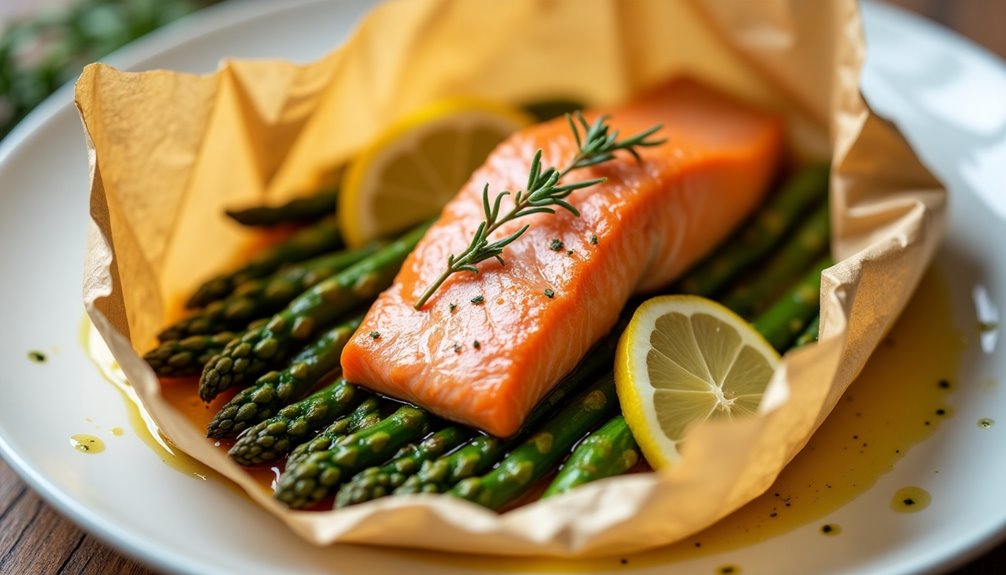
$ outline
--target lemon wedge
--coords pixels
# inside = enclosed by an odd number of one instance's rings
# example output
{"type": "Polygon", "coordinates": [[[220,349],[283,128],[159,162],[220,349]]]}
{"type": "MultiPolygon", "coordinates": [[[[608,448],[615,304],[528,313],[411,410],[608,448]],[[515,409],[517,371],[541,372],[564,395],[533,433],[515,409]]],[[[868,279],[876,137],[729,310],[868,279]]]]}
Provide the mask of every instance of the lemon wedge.
{"type": "Polygon", "coordinates": [[[779,361],[779,354],[750,324],[722,305],[699,296],[676,295],[651,298],[638,308],[621,337],[616,353],[615,376],[616,388],[624,416],[647,461],[656,469],[672,465],[680,459],[679,447],[691,426],[707,420],[724,418],[732,419],[754,414],[779,361]]]}
{"type": "Polygon", "coordinates": [[[344,175],[338,202],[338,216],[347,244],[355,246],[399,232],[423,220],[436,216],[499,142],[515,131],[531,123],[533,118],[519,109],[494,102],[468,99],[441,100],[423,107],[395,122],[352,162],[344,175]]]}

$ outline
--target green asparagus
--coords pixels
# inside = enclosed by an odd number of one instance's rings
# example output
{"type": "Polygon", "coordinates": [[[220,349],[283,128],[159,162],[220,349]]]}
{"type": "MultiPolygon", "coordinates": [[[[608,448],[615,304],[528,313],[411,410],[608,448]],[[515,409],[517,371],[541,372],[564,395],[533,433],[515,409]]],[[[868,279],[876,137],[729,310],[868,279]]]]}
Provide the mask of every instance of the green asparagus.
{"type": "MultiPolygon", "coordinates": [[[[586,436],[572,452],[542,497],[549,497],[560,494],[580,485],[625,472],[639,460],[639,448],[624,417],[617,415],[600,428],[586,436]]],[[[821,270],[828,265],[829,259],[825,257],[809,272],[802,276],[788,292],[779,298],[778,303],[755,323],[756,328],[780,349],[793,338],[784,336],[794,332],[788,331],[803,327],[806,319],[817,312],[821,282],[821,270]],[[799,323],[798,327],[788,322],[786,318],[799,323]]],[[[774,269],[772,277],[778,282],[787,283],[788,279],[801,273],[806,265],[799,266],[791,264],[793,259],[806,256],[795,256],[792,249],[784,248],[773,255],[765,269],[774,269]]],[[[791,236],[792,242],[799,242],[809,239],[808,245],[814,244],[819,237],[816,230],[811,232],[802,227],[791,236]]],[[[740,273],[735,269],[730,272],[730,281],[740,273]]],[[[735,294],[739,291],[734,289],[731,293],[735,294]]],[[[822,238],[827,241],[827,234],[822,238]]]]}
{"type": "Polygon", "coordinates": [[[164,329],[157,337],[162,341],[180,339],[192,335],[206,334],[229,330],[242,326],[255,319],[267,317],[279,310],[307,289],[371,255],[378,249],[378,243],[362,247],[329,254],[295,265],[283,268],[271,276],[247,281],[236,287],[232,293],[225,298],[211,302],[204,308],[164,329]]]}
{"type": "Polygon", "coordinates": [[[332,190],[294,199],[277,206],[258,206],[242,209],[230,209],[225,211],[228,217],[242,225],[253,227],[271,227],[287,224],[300,224],[311,223],[334,213],[337,205],[338,191],[332,190]]]}
{"type": "Polygon", "coordinates": [[[817,315],[809,322],[803,332],[798,337],[794,344],[794,347],[800,347],[818,341],[820,328],[820,315],[817,315]]]}
{"type": "Polygon", "coordinates": [[[164,341],[157,347],[146,353],[143,357],[151,367],[157,375],[165,377],[178,377],[198,374],[209,359],[218,354],[231,341],[237,337],[238,333],[227,331],[214,334],[202,335],[194,335],[181,339],[164,341]]]}
{"type": "Polygon", "coordinates": [[[543,100],[526,104],[522,107],[535,118],[538,122],[543,122],[566,115],[585,108],[585,105],[581,102],[573,99],[557,98],[558,99],[543,100]]]}
{"type": "Polygon", "coordinates": [[[299,231],[285,241],[266,249],[236,270],[214,277],[201,285],[185,304],[189,308],[202,307],[231,293],[235,287],[249,280],[264,277],[271,274],[284,265],[303,261],[312,257],[341,248],[343,243],[334,217],[327,218],[312,226],[299,231]]]}
{"type": "Polygon", "coordinates": [[[799,220],[798,216],[811,206],[823,200],[827,194],[829,169],[823,166],[802,169],[789,179],[784,185],[726,245],[716,250],[711,257],[704,261],[678,284],[678,291],[690,294],[704,294],[708,297],[720,291],[737,271],[742,271],[770,252],[799,220]]]}
{"type": "Polygon", "coordinates": [[[355,475],[340,488],[336,496],[336,506],[341,507],[364,502],[391,494],[392,490],[403,484],[406,479],[418,471],[422,463],[436,458],[457,446],[470,437],[471,433],[468,429],[457,426],[449,426],[439,430],[419,443],[405,448],[402,453],[380,467],[376,466],[365,469],[355,475]]]}
{"type": "Polygon", "coordinates": [[[640,451],[628,425],[622,415],[617,415],[581,441],[565,463],[559,473],[543,494],[542,499],[563,493],[579,485],[602,478],[619,475],[627,471],[637,464],[641,456],[640,451]]]}
{"type": "Polygon", "coordinates": [[[282,311],[272,317],[264,327],[251,331],[227,345],[223,351],[208,362],[200,379],[200,396],[207,402],[227,388],[242,385],[263,374],[271,363],[278,362],[289,356],[291,348],[309,338],[338,318],[340,314],[372,298],[389,286],[404,260],[428,228],[429,223],[419,226],[364,260],[314,286],[296,298],[282,311]]]}
{"type": "MultiPolygon", "coordinates": [[[[623,473],[634,465],[639,456],[638,447],[624,418],[620,414],[586,437],[576,448],[546,491],[543,498],[565,492],[579,485],[623,473]]],[[[816,313],[819,299],[818,294],[820,287],[820,270],[827,266],[829,260],[825,259],[780,297],[775,305],[755,322],[754,327],[768,338],[776,337],[778,342],[791,340],[794,327],[784,318],[787,313],[795,314],[789,319],[796,321],[801,328],[809,314],[816,313]]],[[[803,332],[795,347],[817,338],[818,315],[803,332]]],[[[800,271],[789,269],[787,274],[775,278],[782,282],[800,271]]]]}
{"type": "Polygon", "coordinates": [[[338,367],[342,350],[363,319],[361,315],[331,329],[294,356],[287,367],[280,371],[272,371],[259,378],[255,384],[241,391],[220,409],[208,425],[207,436],[213,438],[233,437],[248,427],[269,418],[279,409],[300,397],[326,374],[338,367]]]}
{"type": "Polygon", "coordinates": [[[789,238],[765,265],[760,265],[752,281],[742,282],[722,299],[723,304],[743,317],[748,318],[763,311],[784,286],[780,284],[780,278],[794,277],[806,269],[826,252],[829,241],[829,212],[827,203],[823,203],[789,238]]]}
{"type": "Polygon", "coordinates": [[[330,450],[339,440],[352,433],[369,427],[381,419],[380,410],[384,402],[379,398],[372,396],[367,398],[354,409],[351,413],[336,420],[311,439],[303,442],[293,448],[288,455],[286,465],[294,465],[298,461],[303,459],[312,453],[330,450]]]}
{"type": "Polygon", "coordinates": [[[349,411],[371,394],[341,379],[302,400],[280,409],[276,415],[244,430],[228,453],[240,465],[255,465],[277,461],[286,455],[292,448],[349,411]]]}
{"type": "Polygon", "coordinates": [[[778,300],[753,323],[754,328],[762,334],[773,347],[780,351],[787,349],[792,341],[803,331],[819,310],[821,278],[822,271],[833,263],[830,257],[824,257],[814,264],[810,270],[799,280],[797,284],[778,300]]]}
{"type": "Polygon", "coordinates": [[[617,412],[619,406],[614,384],[613,374],[609,372],[598,379],[515,449],[493,470],[482,476],[463,479],[454,486],[449,493],[496,510],[511,502],[539,479],[554,469],[575,443],[593,428],[617,412]]]}
{"type": "Polygon", "coordinates": [[[430,427],[432,418],[427,411],[410,406],[402,406],[397,411],[373,426],[350,435],[341,440],[330,450],[313,453],[288,465],[277,482],[274,497],[293,509],[305,508],[334,493],[340,484],[359,470],[385,461],[404,445],[425,435],[430,427]]]}
{"type": "Polygon", "coordinates": [[[519,433],[514,438],[504,439],[480,434],[453,452],[434,460],[424,461],[417,473],[406,478],[395,490],[396,494],[413,493],[435,493],[444,492],[461,479],[482,473],[492,467],[507,450],[552,412],[587,381],[603,368],[609,367],[613,359],[619,335],[625,325],[620,321],[614,330],[590,351],[575,369],[566,375],[544,399],[532,410],[519,433]]]}

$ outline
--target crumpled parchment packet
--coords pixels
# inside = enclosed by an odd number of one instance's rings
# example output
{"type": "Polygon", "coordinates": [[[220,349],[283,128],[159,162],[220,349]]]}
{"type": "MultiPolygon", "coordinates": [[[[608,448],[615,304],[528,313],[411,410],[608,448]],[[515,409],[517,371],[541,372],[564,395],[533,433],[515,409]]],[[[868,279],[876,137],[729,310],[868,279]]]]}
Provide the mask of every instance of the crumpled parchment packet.
{"type": "Polygon", "coordinates": [[[869,111],[857,87],[865,52],[856,1],[794,2],[620,0],[398,0],[375,9],[342,48],[306,67],[275,61],[226,61],[214,75],[196,76],[165,71],[125,73],[100,64],[87,67],[77,85],[76,99],[87,134],[91,169],[91,224],[84,280],[86,309],[161,430],[177,447],[231,479],[304,538],[317,544],[346,541],[490,554],[575,556],[623,553],[669,543],[701,530],[764,492],[822,422],[901,311],[932,256],[944,229],[945,191],[924,168],[895,128],[869,111]],[[758,416],[736,423],[704,424],[693,431],[681,465],[667,471],[613,478],[501,514],[447,496],[390,497],[335,512],[293,512],[280,505],[161,396],[158,380],[137,353],[150,348],[171,301],[226,264],[243,243],[241,232],[221,217],[224,206],[282,201],[332,180],[335,169],[396,118],[433,99],[462,95],[521,102],[562,95],[595,104],[612,104],[682,72],[694,75],[741,98],[779,111],[788,121],[790,147],[799,158],[832,161],[833,252],[838,263],[823,274],[821,343],[788,353],[771,383],[758,416]]]}

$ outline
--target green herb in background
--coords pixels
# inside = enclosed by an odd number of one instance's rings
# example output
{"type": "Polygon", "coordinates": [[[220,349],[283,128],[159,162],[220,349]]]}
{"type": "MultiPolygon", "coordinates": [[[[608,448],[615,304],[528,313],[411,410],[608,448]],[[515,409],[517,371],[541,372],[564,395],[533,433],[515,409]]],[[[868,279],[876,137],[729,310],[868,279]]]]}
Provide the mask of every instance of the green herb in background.
{"type": "Polygon", "coordinates": [[[67,8],[42,12],[33,18],[12,23],[0,32],[0,138],[5,137],[22,118],[50,94],[79,74],[83,66],[100,58],[157,28],[201,7],[216,3],[221,0],[80,0],[67,8]]]}

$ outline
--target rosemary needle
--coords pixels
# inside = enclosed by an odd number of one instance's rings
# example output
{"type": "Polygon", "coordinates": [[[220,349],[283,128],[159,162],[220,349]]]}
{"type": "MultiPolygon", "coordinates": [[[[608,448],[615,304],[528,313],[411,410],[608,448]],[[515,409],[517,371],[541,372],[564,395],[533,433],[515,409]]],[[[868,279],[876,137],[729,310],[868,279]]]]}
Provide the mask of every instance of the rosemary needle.
{"type": "Polygon", "coordinates": [[[641,162],[636,147],[648,147],[662,144],[665,140],[649,140],[662,126],[656,125],[630,138],[618,140],[618,131],[609,130],[608,116],[602,115],[590,125],[579,112],[566,116],[579,150],[569,163],[561,170],[551,167],[544,168],[541,164],[542,149],[537,150],[532,160],[526,190],[514,192],[514,206],[508,213],[500,214],[502,200],[512,192],[503,190],[491,202],[489,196],[489,183],[485,184],[482,196],[485,219],[479,225],[468,247],[459,254],[448,256],[447,268],[425,291],[413,307],[420,309],[451,274],[463,271],[478,273],[477,263],[493,258],[504,264],[502,256],[504,248],[522,235],[530,226],[525,225],[512,234],[492,242],[489,241],[489,235],[506,223],[536,213],[555,213],[553,206],[557,206],[579,217],[579,211],[565,199],[574,191],[596,185],[605,180],[601,178],[561,185],[559,180],[573,170],[594,166],[614,159],[617,151],[624,150],[641,162]]]}

